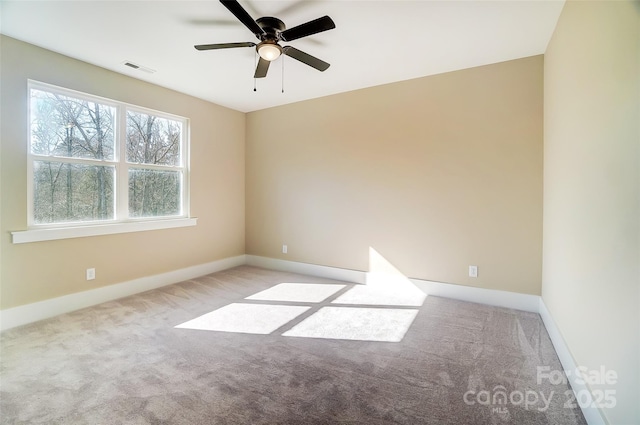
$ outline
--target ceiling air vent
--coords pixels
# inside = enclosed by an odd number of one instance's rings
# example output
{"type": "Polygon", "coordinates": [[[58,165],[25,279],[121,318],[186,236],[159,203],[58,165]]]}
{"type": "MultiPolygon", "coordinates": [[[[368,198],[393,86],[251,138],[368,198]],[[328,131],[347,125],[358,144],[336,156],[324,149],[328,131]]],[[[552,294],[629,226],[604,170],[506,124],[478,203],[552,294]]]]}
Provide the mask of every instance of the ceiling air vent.
{"type": "Polygon", "coordinates": [[[150,68],[139,65],[130,61],[126,61],[122,63],[128,67],[145,72],[151,74],[156,72],[157,71],[150,68]]]}

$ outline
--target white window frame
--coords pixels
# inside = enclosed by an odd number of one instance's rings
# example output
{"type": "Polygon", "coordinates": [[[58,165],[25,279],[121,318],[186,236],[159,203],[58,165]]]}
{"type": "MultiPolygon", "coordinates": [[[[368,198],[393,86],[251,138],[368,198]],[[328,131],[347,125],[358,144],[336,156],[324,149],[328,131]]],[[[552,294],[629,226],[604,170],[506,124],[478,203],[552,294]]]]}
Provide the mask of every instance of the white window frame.
{"type": "Polygon", "coordinates": [[[190,217],[190,162],[189,153],[190,149],[189,119],[172,114],[97,96],[28,79],[27,92],[29,109],[27,112],[29,119],[27,134],[27,230],[12,232],[12,243],[22,243],[71,238],[172,228],[196,225],[197,218],[190,217]],[[115,143],[113,160],[99,160],[87,158],[70,158],[36,154],[32,153],[31,108],[31,89],[39,90],[115,107],[115,126],[114,131],[115,143]],[[88,221],[38,224],[34,222],[34,190],[33,167],[34,161],[53,160],[75,163],[101,165],[110,165],[115,167],[114,186],[114,219],[88,221]],[[126,127],[127,111],[151,115],[183,123],[182,125],[179,166],[161,166],[150,164],[129,163],[126,158],[126,127]],[[176,171],[181,171],[181,210],[179,215],[156,217],[129,217],[128,204],[129,189],[128,174],[130,168],[176,171]]]}

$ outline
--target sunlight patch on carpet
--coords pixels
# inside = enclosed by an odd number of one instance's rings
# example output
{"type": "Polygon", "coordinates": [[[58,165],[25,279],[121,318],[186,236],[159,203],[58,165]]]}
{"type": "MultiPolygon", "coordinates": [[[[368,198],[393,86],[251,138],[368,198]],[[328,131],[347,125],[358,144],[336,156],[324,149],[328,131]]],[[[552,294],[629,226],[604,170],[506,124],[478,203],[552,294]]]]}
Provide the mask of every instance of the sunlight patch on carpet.
{"type": "Polygon", "coordinates": [[[305,302],[314,303],[321,302],[345,287],[347,285],[335,284],[292,283],[282,283],[270,288],[245,298],[245,299],[250,300],[278,301],[289,302],[305,302]]]}
{"type": "Polygon", "coordinates": [[[383,286],[369,285],[357,285],[350,289],[332,302],[332,304],[370,305],[391,306],[405,306],[418,307],[422,305],[427,295],[415,287],[402,286],[402,284],[394,285],[392,279],[387,279],[383,281],[388,285],[383,286]]]}
{"type": "Polygon", "coordinates": [[[359,308],[354,307],[323,307],[316,313],[301,322],[283,334],[283,336],[366,341],[393,342],[401,341],[416,317],[418,310],[412,309],[359,308]]]}
{"type": "Polygon", "coordinates": [[[422,306],[427,296],[424,292],[417,287],[398,269],[374,249],[369,247],[369,271],[366,275],[366,284],[355,286],[332,302],[334,304],[397,306],[406,306],[417,307],[422,306]]]}
{"type": "Polygon", "coordinates": [[[269,334],[297,317],[306,311],[311,307],[299,306],[269,305],[253,304],[233,303],[211,312],[176,326],[175,328],[256,334],[269,334]]]}

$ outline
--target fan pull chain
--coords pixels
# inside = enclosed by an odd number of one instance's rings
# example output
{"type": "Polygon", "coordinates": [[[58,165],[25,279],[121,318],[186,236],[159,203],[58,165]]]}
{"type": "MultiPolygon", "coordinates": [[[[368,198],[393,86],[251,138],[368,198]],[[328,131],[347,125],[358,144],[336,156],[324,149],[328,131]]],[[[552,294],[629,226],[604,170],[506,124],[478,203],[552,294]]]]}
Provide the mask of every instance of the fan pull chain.
{"type": "Polygon", "coordinates": [[[282,59],[282,79],[281,88],[282,86],[281,92],[284,93],[284,65],[285,59],[283,54],[282,59]]]}
{"type": "MultiPolygon", "coordinates": [[[[257,51],[254,55],[254,69],[256,69],[257,65],[257,51]]],[[[257,90],[256,86],[257,80],[254,75],[254,86],[253,91],[256,92],[257,92],[257,90]]]]}

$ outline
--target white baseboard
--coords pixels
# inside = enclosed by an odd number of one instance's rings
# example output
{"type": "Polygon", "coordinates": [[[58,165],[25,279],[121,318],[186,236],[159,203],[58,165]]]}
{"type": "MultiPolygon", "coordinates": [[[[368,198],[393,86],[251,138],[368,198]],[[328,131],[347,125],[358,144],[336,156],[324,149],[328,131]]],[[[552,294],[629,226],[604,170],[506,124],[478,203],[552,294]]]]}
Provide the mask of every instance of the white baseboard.
{"type": "MultiPolygon", "coordinates": [[[[473,287],[415,279],[410,279],[417,287],[429,295],[439,296],[473,302],[527,311],[538,312],[539,296],[473,287]]],[[[309,264],[258,256],[247,255],[247,265],[255,266],[275,270],[291,272],[362,284],[366,283],[368,272],[344,269],[334,267],[309,264]]]]}
{"type": "MultiPolygon", "coordinates": [[[[410,279],[416,286],[427,294],[431,295],[496,306],[538,313],[541,317],[560,360],[564,370],[576,371],[576,364],[560,332],[540,296],[497,290],[459,285],[415,279],[410,279]]],[[[282,271],[292,272],[356,283],[366,283],[366,272],[289,261],[257,256],[247,255],[247,265],[282,271]]],[[[588,425],[605,425],[607,424],[598,408],[582,407],[582,411],[588,425]]],[[[592,394],[589,388],[580,381],[576,382],[575,372],[568,378],[577,399],[579,394],[585,391],[590,395],[592,394]]]]}
{"type": "Polygon", "coordinates": [[[538,312],[540,296],[518,293],[506,291],[482,288],[428,281],[417,279],[410,279],[415,285],[429,295],[440,296],[442,297],[483,304],[520,310],[532,312],[538,312]]]}
{"type": "MultiPolygon", "coordinates": [[[[0,330],[5,330],[83,308],[190,279],[242,265],[247,265],[362,284],[366,283],[367,272],[283,260],[251,255],[241,255],[204,264],[82,292],[0,311],[0,330]]],[[[575,371],[577,366],[563,337],[541,297],[533,295],[429,281],[417,279],[410,279],[416,286],[427,294],[466,301],[539,313],[565,371],[575,371]]],[[[598,408],[581,408],[588,425],[605,425],[606,422],[598,408]]],[[[579,394],[586,392],[591,395],[590,389],[572,373],[569,378],[574,393],[579,394]]]]}
{"type": "Polygon", "coordinates": [[[310,264],[258,256],[250,255],[246,255],[247,260],[246,264],[252,266],[265,268],[275,270],[302,274],[356,283],[366,283],[366,272],[362,271],[310,264]]]}
{"type": "Polygon", "coordinates": [[[66,313],[150,290],[245,264],[246,260],[245,255],[235,256],[203,264],[143,278],[59,297],[0,311],[0,330],[5,330],[66,313]]]}
{"type": "MultiPolygon", "coordinates": [[[[578,380],[576,373],[578,366],[569,349],[559,329],[556,325],[541,296],[539,302],[539,312],[557,354],[564,370],[570,372],[567,377],[577,400],[584,400],[581,394],[588,394],[588,399],[585,404],[590,404],[593,399],[592,393],[590,389],[583,380],[578,380]]],[[[582,412],[586,420],[589,425],[605,425],[607,424],[602,415],[600,409],[593,407],[581,407],[582,412]]]]}

